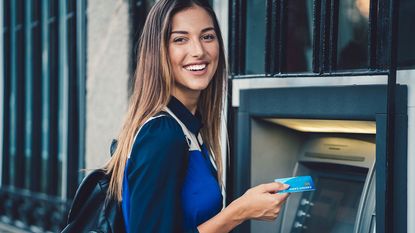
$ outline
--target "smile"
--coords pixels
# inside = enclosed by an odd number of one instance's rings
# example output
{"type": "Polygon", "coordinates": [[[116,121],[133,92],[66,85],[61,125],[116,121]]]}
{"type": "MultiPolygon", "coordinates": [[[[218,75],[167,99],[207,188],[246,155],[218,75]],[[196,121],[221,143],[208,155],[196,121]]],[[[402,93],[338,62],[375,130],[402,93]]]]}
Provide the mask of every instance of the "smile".
{"type": "Polygon", "coordinates": [[[189,71],[201,71],[205,69],[206,69],[207,65],[208,64],[198,64],[196,65],[192,65],[184,66],[185,69],[189,71]]]}

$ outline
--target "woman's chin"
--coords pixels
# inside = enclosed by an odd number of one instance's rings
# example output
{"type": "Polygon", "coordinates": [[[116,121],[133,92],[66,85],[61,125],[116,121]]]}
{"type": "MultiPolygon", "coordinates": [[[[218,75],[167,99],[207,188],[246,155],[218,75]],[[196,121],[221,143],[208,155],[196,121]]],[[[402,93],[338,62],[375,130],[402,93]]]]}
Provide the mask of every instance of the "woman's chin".
{"type": "Polygon", "coordinates": [[[204,90],[208,87],[209,83],[209,82],[204,83],[204,82],[202,83],[195,83],[188,86],[187,88],[194,91],[202,91],[204,90]]]}

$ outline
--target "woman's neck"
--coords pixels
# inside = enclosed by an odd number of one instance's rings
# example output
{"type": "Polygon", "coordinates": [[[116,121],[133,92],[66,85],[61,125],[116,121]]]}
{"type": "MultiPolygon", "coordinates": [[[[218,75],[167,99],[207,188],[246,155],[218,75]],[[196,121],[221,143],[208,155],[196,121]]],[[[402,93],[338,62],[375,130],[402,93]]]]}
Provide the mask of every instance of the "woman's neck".
{"type": "Polygon", "coordinates": [[[177,91],[173,93],[173,96],[181,102],[194,116],[197,108],[197,105],[200,94],[200,92],[196,94],[185,94],[181,92],[177,92],[177,91]]]}

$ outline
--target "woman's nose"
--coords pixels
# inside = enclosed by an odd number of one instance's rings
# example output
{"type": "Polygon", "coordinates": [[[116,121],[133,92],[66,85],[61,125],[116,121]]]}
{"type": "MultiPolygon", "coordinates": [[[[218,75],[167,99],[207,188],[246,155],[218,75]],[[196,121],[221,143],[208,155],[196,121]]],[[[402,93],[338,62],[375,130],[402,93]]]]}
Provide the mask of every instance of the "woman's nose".
{"type": "Polygon", "coordinates": [[[197,41],[193,41],[190,49],[190,53],[192,57],[199,57],[203,56],[205,51],[204,50],[202,43],[198,40],[197,41]]]}

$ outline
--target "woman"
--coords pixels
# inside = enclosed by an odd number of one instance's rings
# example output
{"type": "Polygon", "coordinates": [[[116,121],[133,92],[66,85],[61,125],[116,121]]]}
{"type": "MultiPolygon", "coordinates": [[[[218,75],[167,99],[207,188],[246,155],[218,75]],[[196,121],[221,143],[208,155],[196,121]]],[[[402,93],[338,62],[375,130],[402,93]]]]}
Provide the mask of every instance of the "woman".
{"type": "Polygon", "coordinates": [[[112,174],[108,196],[122,202],[122,206],[126,228],[128,233],[145,232],[228,232],[247,219],[272,220],[276,218],[288,194],[275,194],[276,191],[288,188],[278,183],[269,183],[252,188],[225,208],[222,208],[222,169],[220,143],[220,130],[223,102],[227,76],[223,43],[216,16],[210,6],[203,0],[159,0],[150,11],[145,24],[140,41],[140,52],[137,65],[135,86],[127,116],[118,139],[118,146],[112,158],[105,166],[106,171],[112,174]]]}

